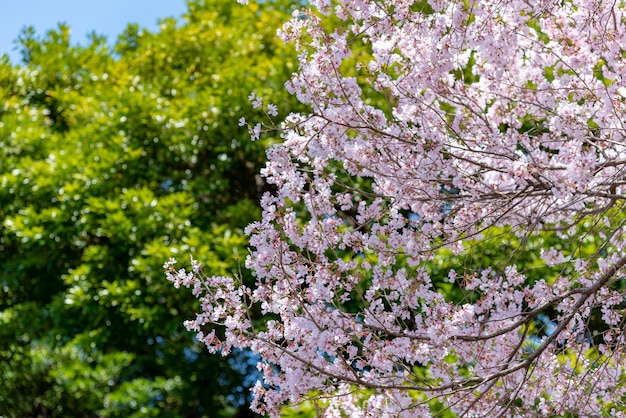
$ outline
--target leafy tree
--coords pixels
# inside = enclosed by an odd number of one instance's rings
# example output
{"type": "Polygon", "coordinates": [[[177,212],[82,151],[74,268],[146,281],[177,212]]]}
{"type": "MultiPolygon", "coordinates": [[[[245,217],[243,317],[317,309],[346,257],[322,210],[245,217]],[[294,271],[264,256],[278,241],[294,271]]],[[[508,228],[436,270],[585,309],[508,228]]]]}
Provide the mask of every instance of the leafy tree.
{"type": "Polygon", "coordinates": [[[257,174],[265,158],[265,148],[272,138],[250,143],[246,129],[237,124],[241,114],[258,119],[262,114],[249,106],[247,98],[252,90],[286,103],[291,100],[280,88],[296,66],[296,59],[275,36],[276,27],[288,17],[289,4],[269,3],[245,9],[227,0],[191,0],[183,20],[163,19],[156,34],[130,24],[111,49],[103,38],[94,34],[86,47],[71,43],[68,27],[62,25],[40,38],[29,28],[20,37],[23,65],[12,66],[5,57],[0,63],[0,182],[0,414],[7,417],[42,416],[229,416],[244,408],[248,395],[245,375],[256,371],[244,352],[228,360],[206,355],[181,327],[179,313],[194,313],[194,298],[173,290],[162,278],[162,262],[174,254],[191,252],[203,260],[207,274],[236,274],[246,248],[242,228],[261,214],[257,203],[265,184],[257,174]]]}
{"type": "Polygon", "coordinates": [[[626,240],[624,194],[626,92],[625,3],[589,0],[541,1],[341,1],[313,3],[318,9],[294,15],[280,34],[299,51],[299,67],[286,87],[310,110],[289,116],[282,125],[283,142],[268,150],[269,161],[262,174],[274,188],[262,196],[263,219],[248,226],[251,248],[245,264],[258,278],[253,287],[238,279],[204,274],[195,262],[189,270],[176,268],[173,260],[165,265],[172,283],[191,287],[202,303],[202,313],[186,323],[213,353],[248,348],[259,354],[265,382],[254,387],[255,411],[278,416],[286,403],[332,416],[613,416],[626,413],[624,340],[626,240]],[[263,323],[255,313],[259,308],[266,318],[263,323]],[[226,326],[222,335],[210,326],[226,326]]]}

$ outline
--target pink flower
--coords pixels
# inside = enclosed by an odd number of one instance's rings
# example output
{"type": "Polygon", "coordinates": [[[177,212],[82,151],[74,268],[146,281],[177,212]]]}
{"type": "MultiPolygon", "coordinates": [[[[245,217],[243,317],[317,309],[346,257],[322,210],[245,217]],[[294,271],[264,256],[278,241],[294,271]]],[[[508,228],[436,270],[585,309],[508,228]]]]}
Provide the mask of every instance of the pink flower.
{"type": "MultiPolygon", "coordinates": [[[[310,400],[327,416],[429,416],[431,402],[462,416],[522,416],[623,414],[625,356],[623,271],[626,264],[626,230],[622,212],[626,166],[625,106],[622,86],[626,85],[624,3],[575,0],[557,3],[537,0],[484,1],[436,0],[418,3],[401,0],[340,0],[332,4],[317,0],[318,11],[296,11],[279,33],[299,51],[298,69],[285,86],[309,111],[288,116],[281,125],[282,142],[270,147],[262,174],[272,189],[261,198],[262,219],[247,227],[251,248],[245,264],[258,280],[253,291],[231,278],[205,276],[193,260],[191,272],[174,269],[174,259],[165,263],[166,276],[177,287],[191,287],[203,311],[186,324],[214,353],[247,348],[260,355],[264,381],[253,388],[255,411],[279,417],[282,405],[310,400]],[[201,332],[208,326],[220,326],[224,336],[201,332]]],[[[265,112],[271,124],[247,124],[253,141],[274,127],[279,108],[269,103],[265,112]]],[[[263,101],[254,92],[248,97],[255,109],[263,108],[263,101]]]]}

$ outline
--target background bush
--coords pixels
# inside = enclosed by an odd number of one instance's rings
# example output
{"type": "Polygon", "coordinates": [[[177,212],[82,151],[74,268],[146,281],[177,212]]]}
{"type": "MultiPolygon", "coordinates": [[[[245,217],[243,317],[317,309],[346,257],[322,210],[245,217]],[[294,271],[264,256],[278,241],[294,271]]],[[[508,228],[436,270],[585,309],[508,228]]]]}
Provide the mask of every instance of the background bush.
{"type": "Polygon", "coordinates": [[[242,228],[260,215],[256,204],[265,185],[258,176],[269,140],[252,143],[245,127],[238,127],[238,118],[260,119],[246,99],[252,91],[284,104],[290,101],[281,86],[293,70],[295,60],[275,36],[276,29],[288,18],[288,4],[264,3],[262,14],[257,6],[241,7],[231,0],[190,0],[183,20],[164,19],[157,34],[130,24],[111,49],[104,38],[94,35],[87,46],[72,45],[68,28],[62,25],[40,38],[29,28],[20,37],[23,62],[13,66],[5,56],[0,63],[0,287],[0,413],[8,417],[41,416],[93,416],[116,417],[145,416],[228,416],[245,413],[246,381],[256,375],[244,353],[229,360],[209,356],[182,327],[182,321],[198,310],[191,296],[176,290],[164,278],[162,264],[171,256],[186,260],[188,252],[203,262],[207,274],[238,274],[246,252],[242,228]]]}

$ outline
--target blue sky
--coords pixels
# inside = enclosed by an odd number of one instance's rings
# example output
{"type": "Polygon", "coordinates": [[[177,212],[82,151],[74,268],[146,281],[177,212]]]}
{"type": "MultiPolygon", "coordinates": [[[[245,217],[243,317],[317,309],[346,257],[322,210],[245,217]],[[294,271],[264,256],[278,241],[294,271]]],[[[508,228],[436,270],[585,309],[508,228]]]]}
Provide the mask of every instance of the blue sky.
{"type": "Polygon", "coordinates": [[[87,33],[95,30],[98,34],[106,35],[111,44],[124,29],[128,23],[136,23],[151,30],[157,30],[157,19],[165,17],[180,17],[186,10],[186,0],[5,0],[0,6],[0,54],[9,54],[12,62],[16,64],[19,60],[19,54],[14,49],[14,41],[23,27],[31,25],[35,27],[37,34],[44,35],[47,30],[55,28],[59,22],[64,22],[70,26],[73,43],[85,43],[87,33]]]}

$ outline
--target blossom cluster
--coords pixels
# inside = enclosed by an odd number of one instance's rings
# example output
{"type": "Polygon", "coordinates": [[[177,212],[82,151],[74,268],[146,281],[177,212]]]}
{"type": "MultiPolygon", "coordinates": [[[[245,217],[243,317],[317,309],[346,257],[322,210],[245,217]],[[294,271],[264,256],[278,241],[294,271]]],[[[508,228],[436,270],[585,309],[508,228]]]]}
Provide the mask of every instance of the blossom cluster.
{"type": "MultiPolygon", "coordinates": [[[[316,399],[326,416],[431,416],[444,409],[467,416],[545,416],[625,413],[624,302],[625,226],[623,211],[626,180],[626,57],[625,3],[600,0],[420,1],[396,0],[340,0],[311,2],[318,9],[295,13],[279,34],[299,50],[299,70],[285,86],[312,110],[307,114],[291,114],[282,125],[283,142],[270,148],[263,176],[273,189],[262,198],[263,219],[248,226],[251,250],[245,265],[257,276],[254,290],[230,280],[168,269],[171,281],[193,288],[202,304],[202,313],[189,324],[212,351],[248,348],[260,355],[264,381],[254,388],[256,411],[278,416],[282,405],[316,399]],[[248,318],[249,307],[256,304],[269,320],[256,329],[248,318]],[[224,338],[203,331],[207,323],[225,328],[224,338]]],[[[255,107],[264,105],[257,96],[250,96],[255,107]]]]}

